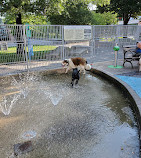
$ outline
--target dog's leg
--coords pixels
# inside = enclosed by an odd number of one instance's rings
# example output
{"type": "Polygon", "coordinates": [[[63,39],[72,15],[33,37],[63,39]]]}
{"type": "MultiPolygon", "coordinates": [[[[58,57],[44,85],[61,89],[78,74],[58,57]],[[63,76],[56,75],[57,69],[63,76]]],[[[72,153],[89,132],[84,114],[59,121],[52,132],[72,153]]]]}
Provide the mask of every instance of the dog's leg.
{"type": "Polygon", "coordinates": [[[81,66],[82,71],[83,69],[83,74],[85,74],[86,73],[85,68],[84,66],[81,66]]]}
{"type": "Polygon", "coordinates": [[[71,68],[72,67],[68,66],[65,73],[67,73],[71,68]]]}
{"type": "Polygon", "coordinates": [[[83,71],[84,71],[83,74],[86,74],[85,68],[83,71]]]}
{"type": "Polygon", "coordinates": [[[82,69],[80,68],[79,72],[82,73],[82,69]]]}
{"type": "Polygon", "coordinates": [[[75,85],[79,84],[78,83],[78,79],[76,79],[75,85]]]}
{"type": "Polygon", "coordinates": [[[81,74],[83,70],[83,74],[85,74],[85,67],[81,65],[80,67],[79,65],[79,70],[81,74]]]}
{"type": "Polygon", "coordinates": [[[72,88],[78,84],[78,79],[72,79],[71,85],[72,83],[72,88]]]}
{"type": "Polygon", "coordinates": [[[74,79],[72,79],[71,86],[72,84],[72,88],[74,84],[74,79]]]}

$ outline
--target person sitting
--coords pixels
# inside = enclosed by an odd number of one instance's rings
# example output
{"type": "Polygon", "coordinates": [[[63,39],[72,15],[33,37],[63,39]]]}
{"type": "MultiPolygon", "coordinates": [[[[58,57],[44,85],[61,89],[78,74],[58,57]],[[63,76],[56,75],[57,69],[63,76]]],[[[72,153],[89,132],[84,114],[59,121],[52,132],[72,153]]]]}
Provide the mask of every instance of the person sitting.
{"type": "Polygon", "coordinates": [[[141,56],[141,42],[137,42],[136,46],[135,53],[133,56],[133,57],[137,57],[141,56]]]}
{"type": "Polygon", "coordinates": [[[141,42],[137,42],[136,51],[135,51],[138,56],[140,56],[141,54],[141,42]]]}

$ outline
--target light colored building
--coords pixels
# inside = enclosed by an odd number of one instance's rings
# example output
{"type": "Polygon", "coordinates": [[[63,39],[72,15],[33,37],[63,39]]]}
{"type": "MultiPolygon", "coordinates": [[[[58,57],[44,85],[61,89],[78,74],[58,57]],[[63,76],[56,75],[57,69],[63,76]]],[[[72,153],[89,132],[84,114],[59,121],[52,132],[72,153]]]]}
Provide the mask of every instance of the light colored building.
{"type": "MultiPolygon", "coordinates": [[[[140,20],[139,20],[141,17],[140,15],[138,18],[139,19],[130,18],[129,22],[128,23],[128,24],[137,25],[138,24],[140,20]]],[[[123,21],[118,21],[119,26],[120,25],[123,25],[123,21]]]]}

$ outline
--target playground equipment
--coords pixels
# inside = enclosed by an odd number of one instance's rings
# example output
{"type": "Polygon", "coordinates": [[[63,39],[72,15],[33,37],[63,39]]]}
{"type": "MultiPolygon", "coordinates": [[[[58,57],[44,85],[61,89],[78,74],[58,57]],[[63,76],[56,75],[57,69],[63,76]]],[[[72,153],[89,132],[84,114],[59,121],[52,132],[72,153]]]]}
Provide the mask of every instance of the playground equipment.
{"type": "Polygon", "coordinates": [[[110,68],[122,68],[122,66],[117,65],[118,56],[118,52],[120,48],[116,42],[116,46],[113,47],[113,49],[115,52],[115,54],[114,65],[107,66],[110,68]]]}

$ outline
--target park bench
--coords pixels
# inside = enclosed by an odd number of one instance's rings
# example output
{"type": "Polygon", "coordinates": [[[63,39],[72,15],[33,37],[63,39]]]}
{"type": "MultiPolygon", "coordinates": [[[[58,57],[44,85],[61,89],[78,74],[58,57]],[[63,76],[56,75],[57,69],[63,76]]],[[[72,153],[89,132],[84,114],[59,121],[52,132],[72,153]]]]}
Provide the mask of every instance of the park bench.
{"type": "Polygon", "coordinates": [[[128,62],[131,64],[132,68],[133,68],[132,60],[133,61],[139,61],[140,57],[141,56],[135,56],[136,52],[135,54],[136,46],[137,45],[125,45],[124,44],[123,49],[124,56],[123,67],[125,63],[128,62]]]}

